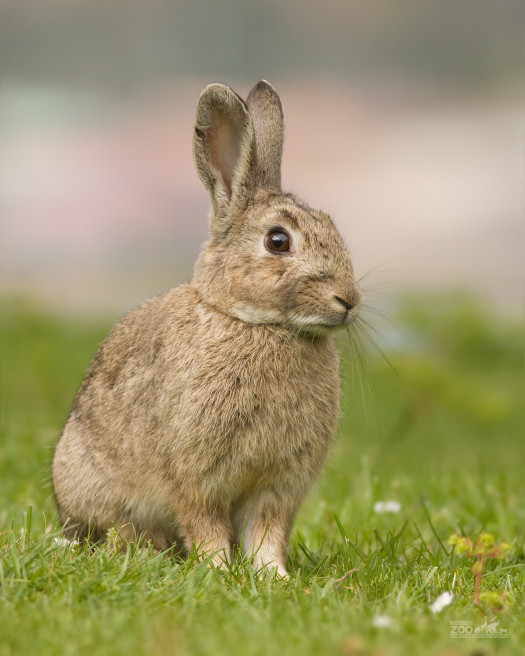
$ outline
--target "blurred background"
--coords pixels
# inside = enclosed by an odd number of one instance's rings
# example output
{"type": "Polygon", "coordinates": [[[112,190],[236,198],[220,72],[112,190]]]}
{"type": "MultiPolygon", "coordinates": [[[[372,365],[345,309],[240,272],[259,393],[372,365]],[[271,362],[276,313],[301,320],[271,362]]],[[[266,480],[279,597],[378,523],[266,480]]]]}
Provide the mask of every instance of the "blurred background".
{"type": "MultiPolygon", "coordinates": [[[[525,405],[523,401],[523,228],[521,195],[523,168],[523,34],[525,3],[521,0],[190,0],[0,0],[0,533],[0,547],[8,554],[2,600],[0,622],[13,653],[99,653],[102,645],[123,645],[110,653],[187,653],[210,653],[209,645],[239,644],[238,652],[253,653],[253,635],[268,635],[282,654],[282,626],[295,654],[308,640],[315,648],[300,653],[408,653],[452,653],[444,612],[442,633],[427,610],[429,600],[456,582],[459,618],[468,617],[465,591],[474,586],[439,549],[452,532],[474,536],[485,530],[514,545],[511,564],[502,564],[500,581],[514,606],[509,633],[518,653],[523,641],[523,563],[525,515],[525,405]],[[357,277],[363,277],[367,305],[350,335],[340,331],[342,415],[333,454],[320,482],[302,507],[292,531],[291,564],[312,578],[305,591],[334,624],[318,623],[302,602],[278,606],[248,592],[253,606],[243,611],[236,593],[223,617],[216,603],[186,603],[192,587],[171,586],[169,607],[163,609],[158,579],[140,576],[157,601],[148,605],[131,602],[126,556],[115,581],[89,552],[89,570],[49,549],[52,534],[34,551],[27,522],[37,537],[58,526],[50,478],[53,449],[87,365],[117,317],[140,302],[191,277],[193,264],[207,232],[208,196],[193,167],[191,145],[196,104],[201,90],[213,80],[229,84],[243,97],[263,77],[277,87],[286,113],[283,187],[331,214],[350,248],[357,277]],[[393,623],[382,647],[369,651],[337,645],[338,636],[368,634],[372,613],[391,614],[393,623]],[[359,565],[336,526],[335,516],[382,574],[348,579],[349,588],[319,588],[317,580],[341,581],[359,565]],[[391,499],[401,506],[399,514],[377,515],[374,504],[391,499]],[[221,622],[215,643],[208,615],[221,622]],[[237,626],[251,627],[245,644],[237,626]]],[[[496,586],[493,569],[483,576],[482,587],[496,586]]]]}
{"type": "Polygon", "coordinates": [[[208,82],[223,81],[245,97],[257,79],[269,79],[281,95],[287,121],[282,185],[315,206],[331,213],[350,247],[358,277],[374,269],[364,287],[383,287],[382,304],[407,291],[465,290],[499,313],[518,314],[522,309],[523,275],[523,229],[519,194],[522,172],[522,28],[525,21],[525,5],[517,0],[443,0],[422,3],[418,0],[323,0],[225,0],[218,2],[167,0],[39,0],[38,4],[22,0],[0,4],[0,295],[26,296],[45,306],[73,312],[98,311],[118,314],[148,297],[191,277],[192,264],[207,233],[208,198],[193,167],[191,145],[194,112],[199,93],[208,82]]]}

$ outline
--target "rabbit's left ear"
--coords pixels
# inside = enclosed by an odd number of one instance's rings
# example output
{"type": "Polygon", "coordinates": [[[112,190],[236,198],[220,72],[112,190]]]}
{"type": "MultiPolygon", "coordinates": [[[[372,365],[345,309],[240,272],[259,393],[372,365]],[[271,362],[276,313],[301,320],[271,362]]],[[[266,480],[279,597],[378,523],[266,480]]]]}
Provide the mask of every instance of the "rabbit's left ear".
{"type": "Polygon", "coordinates": [[[211,84],[204,89],[199,99],[193,143],[194,158],[197,170],[210,195],[214,211],[212,226],[220,231],[228,229],[228,216],[233,208],[242,210],[253,197],[256,185],[255,144],[254,128],[250,114],[244,101],[230,88],[221,84],[211,84]]]}
{"type": "Polygon", "coordinates": [[[281,164],[284,134],[284,124],[282,106],[278,95],[273,87],[263,79],[253,87],[248,96],[246,103],[252,119],[255,131],[257,158],[257,175],[259,185],[281,190],[281,164]]]}

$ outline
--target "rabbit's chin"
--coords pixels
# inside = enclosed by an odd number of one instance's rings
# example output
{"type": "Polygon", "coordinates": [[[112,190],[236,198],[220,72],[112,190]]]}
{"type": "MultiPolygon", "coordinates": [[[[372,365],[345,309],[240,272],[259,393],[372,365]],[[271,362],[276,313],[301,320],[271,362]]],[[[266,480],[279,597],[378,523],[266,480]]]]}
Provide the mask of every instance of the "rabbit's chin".
{"type": "Polygon", "coordinates": [[[325,335],[333,332],[339,329],[348,327],[352,320],[351,316],[345,315],[338,317],[323,318],[315,316],[303,316],[289,312],[285,313],[276,310],[256,308],[247,304],[236,303],[230,310],[230,314],[236,318],[247,323],[256,324],[263,324],[280,325],[294,332],[321,335],[325,335]]]}

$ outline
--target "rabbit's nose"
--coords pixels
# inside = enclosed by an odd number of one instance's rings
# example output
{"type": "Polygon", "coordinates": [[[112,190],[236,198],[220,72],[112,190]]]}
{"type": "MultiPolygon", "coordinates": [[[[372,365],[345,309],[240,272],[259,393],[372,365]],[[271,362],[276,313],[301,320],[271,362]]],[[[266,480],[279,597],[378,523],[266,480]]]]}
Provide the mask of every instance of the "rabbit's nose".
{"type": "Polygon", "coordinates": [[[344,307],[346,311],[350,311],[352,308],[352,304],[344,299],[336,295],[335,294],[334,298],[336,301],[344,307]]]}
{"type": "Polygon", "coordinates": [[[347,293],[343,296],[335,295],[333,297],[335,301],[345,309],[347,313],[354,312],[352,313],[357,314],[361,304],[361,292],[356,288],[347,293]]]}

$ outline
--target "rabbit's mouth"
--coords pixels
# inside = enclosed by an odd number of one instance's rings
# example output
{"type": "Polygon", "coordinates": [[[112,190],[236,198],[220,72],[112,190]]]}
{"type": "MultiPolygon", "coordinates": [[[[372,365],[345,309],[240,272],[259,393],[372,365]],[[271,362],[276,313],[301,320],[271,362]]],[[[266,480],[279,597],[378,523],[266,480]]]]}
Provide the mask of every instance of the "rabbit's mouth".
{"type": "Polygon", "coordinates": [[[237,303],[230,309],[230,314],[240,320],[251,324],[280,325],[294,332],[316,334],[326,334],[342,328],[346,328],[356,319],[360,306],[360,302],[355,306],[351,306],[338,297],[334,297],[335,301],[318,313],[313,314],[296,311],[283,312],[277,310],[257,308],[245,303],[237,303]]]}
{"type": "Polygon", "coordinates": [[[306,317],[295,316],[293,320],[288,323],[289,327],[296,330],[297,332],[321,335],[328,334],[340,329],[348,327],[355,319],[357,314],[350,311],[345,311],[344,314],[339,313],[339,317],[331,315],[323,318],[318,316],[306,317]]]}

